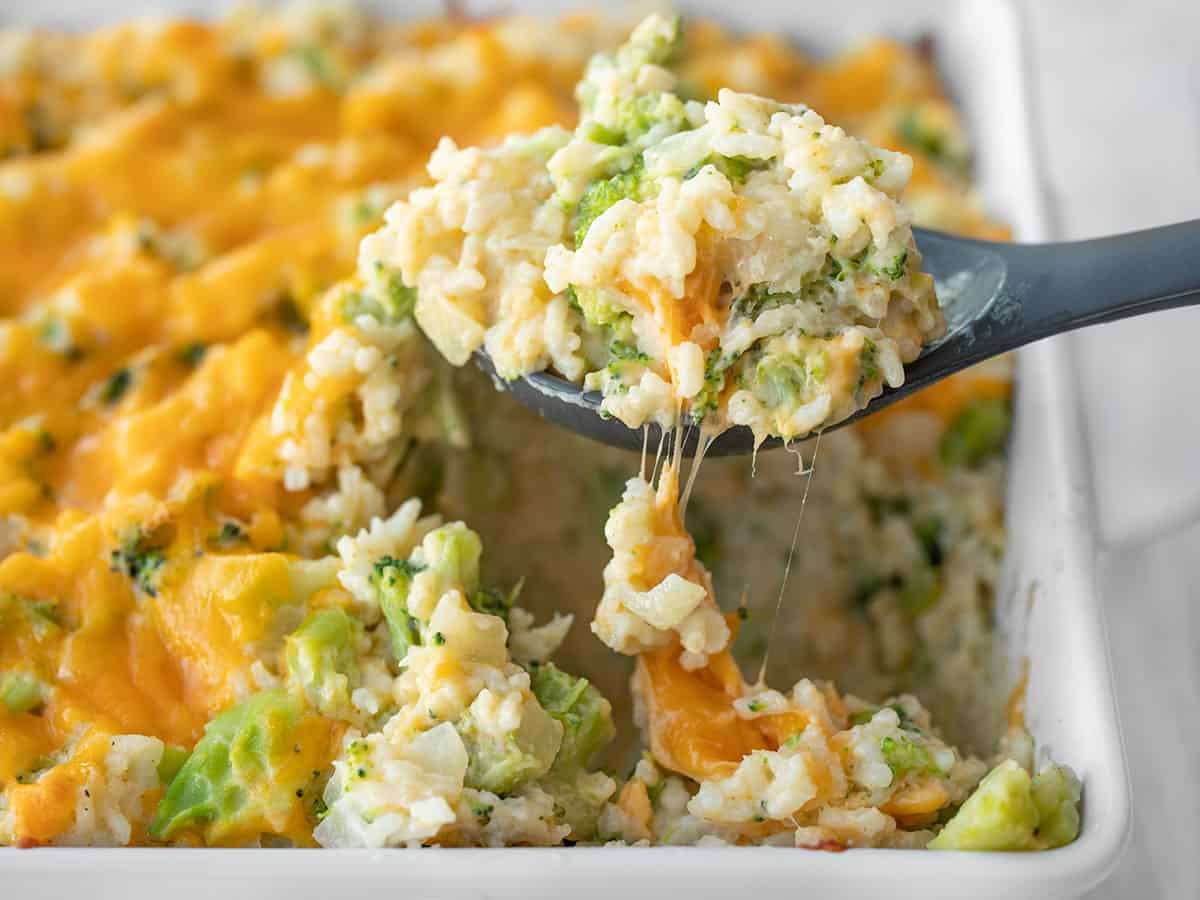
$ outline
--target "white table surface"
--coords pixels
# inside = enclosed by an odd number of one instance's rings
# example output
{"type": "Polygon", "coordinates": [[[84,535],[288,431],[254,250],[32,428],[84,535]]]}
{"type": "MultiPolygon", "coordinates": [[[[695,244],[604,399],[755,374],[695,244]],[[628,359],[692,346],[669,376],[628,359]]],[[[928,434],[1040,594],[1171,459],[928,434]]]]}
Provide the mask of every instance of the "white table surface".
{"type": "MultiPolygon", "coordinates": [[[[1106,544],[1098,563],[1105,599],[1120,706],[1134,794],[1132,843],[1113,877],[1093,893],[1092,898],[1200,898],[1200,610],[1200,496],[1200,354],[1190,344],[1190,331],[1200,329],[1200,307],[1097,328],[1072,338],[1091,445],[1098,525],[1106,544]]],[[[1043,152],[1061,236],[1078,238],[1200,217],[1200,3],[1195,0],[1142,0],[1134,4],[1112,0],[1025,0],[1043,152]]]]}

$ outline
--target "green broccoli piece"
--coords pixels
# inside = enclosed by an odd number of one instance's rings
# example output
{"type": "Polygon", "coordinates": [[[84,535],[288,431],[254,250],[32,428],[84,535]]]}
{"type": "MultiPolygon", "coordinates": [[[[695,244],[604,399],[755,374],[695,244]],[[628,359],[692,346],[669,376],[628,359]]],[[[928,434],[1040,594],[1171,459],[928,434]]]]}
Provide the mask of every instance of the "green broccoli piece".
{"type": "Polygon", "coordinates": [[[1020,851],[1058,847],[1072,842],[1078,835],[1080,821],[1078,809],[1080,786],[1075,774],[1065,766],[1049,765],[1034,777],[1013,760],[1006,760],[994,768],[982,781],[954,816],[928,846],[932,849],[957,850],[1020,851]]]}
{"type": "Polygon", "coordinates": [[[164,793],[147,832],[155,840],[169,840],[184,828],[199,827],[206,841],[214,844],[242,829],[257,827],[260,821],[295,802],[295,792],[301,785],[283,764],[299,748],[297,728],[303,710],[299,697],[280,690],[262,692],[211,720],[205,728],[205,732],[164,793]]]}
{"type": "Polygon", "coordinates": [[[933,759],[927,748],[905,736],[897,738],[886,736],[880,740],[880,749],[888,766],[892,771],[896,780],[910,772],[920,772],[941,775],[945,774],[933,759]]]}
{"type": "Polygon", "coordinates": [[[623,139],[620,143],[633,143],[646,135],[653,129],[662,126],[659,133],[666,135],[688,130],[690,126],[684,105],[678,97],[670,93],[653,92],[639,95],[623,102],[617,110],[617,122],[614,131],[619,131],[623,139]]]}
{"type": "Polygon", "coordinates": [[[33,711],[43,703],[45,694],[45,687],[39,680],[30,675],[20,672],[9,672],[0,677],[0,705],[6,708],[10,714],[19,714],[33,711]]]}
{"type": "Polygon", "coordinates": [[[881,274],[889,278],[894,281],[900,279],[905,274],[907,270],[906,266],[908,257],[908,251],[906,250],[896,256],[889,265],[880,270],[881,274]]]}
{"type": "Polygon", "coordinates": [[[726,156],[714,154],[696,165],[683,176],[685,180],[692,178],[706,166],[711,165],[731,182],[736,185],[743,185],[752,172],[766,170],[770,165],[770,160],[739,156],[726,156]]]}
{"type": "Polygon", "coordinates": [[[762,357],[755,368],[752,376],[756,394],[769,409],[798,405],[808,389],[823,382],[828,374],[828,362],[825,353],[819,349],[801,356],[786,352],[768,353],[762,357]]]}
{"type": "Polygon", "coordinates": [[[482,544],[478,535],[461,522],[454,522],[435,529],[425,537],[422,544],[428,568],[438,573],[447,587],[459,586],[468,597],[479,588],[479,574],[482,544]]]}
{"type": "Polygon", "coordinates": [[[598,179],[590,183],[578,201],[573,218],[575,246],[579,247],[583,242],[592,222],[620,200],[628,198],[638,201],[649,199],[654,189],[654,182],[644,178],[643,160],[639,157],[628,170],[605,178],[598,179]]]}
{"type": "Polygon", "coordinates": [[[910,616],[915,618],[931,608],[940,598],[942,591],[942,583],[938,570],[933,566],[919,565],[904,578],[899,590],[898,598],[901,609],[910,616]]]}
{"type": "Polygon", "coordinates": [[[722,355],[720,348],[715,348],[706,355],[704,381],[701,389],[691,403],[689,409],[689,415],[694,423],[699,424],[710,414],[718,408],[721,394],[725,391],[727,373],[738,357],[722,355]]]}
{"type": "Polygon", "coordinates": [[[341,309],[343,319],[352,325],[361,316],[368,316],[385,325],[394,326],[413,315],[417,297],[416,290],[405,285],[398,274],[392,274],[387,278],[382,295],[359,291],[347,291],[342,298],[341,309]]]}
{"type": "Polygon", "coordinates": [[[133,373],[129,368],[123,367],[117,371],[106,380],[100,388],[98,396],[101,402],[109,406],[115,405],[121,401],[133,383],[133,373]]]}
{"type": "Polygon", "coordinates": [[[543,708],[563,725],[563,738],[553,766],[555,772],[566,773],[585,767],[609,744],[615,735],[611,705],[585,678],[576,678],[564,672],[551,663],[543,663],[532,672],[531,689],[543,708]]]}
{"type": "Polygon", "coordinates": [[[357,674],[354,644],[362,631],[362,626],[341,608],[332,607],[314,611],[285,641],[285,659],[289,683],[300,688],[311,704],[322,714],[333,717],[345,717],[350,707],[351,686],[357,674]]]}
{"type": "Polygon", "coordinates": [[[666,22],[666,28],[660,32],[655,23],[648,19],[639,25],[617,52],[618,61],[623,67],[634,68],[647,64],[668,67],[676,62],[682,57],[684,50],[684,38],[680,17],[674,16],[666,22]]]}
{"type": "Polygon", "coordinates": [[[1078,806],[1081,795],[1081,787],[1078,779],[1069,767],[1051,764],[1045,767],[1032,779],[1031,788],[1033,801],[1038,811],[1037,838],[1042,847],[1061,847],[1073,842],[1078,835],[1080,827],[1080,816],[1078,806]]]}
{"type": "Polygon", "coordinates": [[[120,573],[131,579],[137,588],[150,597],[157,596],[166,559],[164,552],[160,549],[151,545],[149,537],[140,529],[128,529],[121,535],[118,548],[110,553],[110,567],[112,571],[120,573]]]}
{"type": "Polygon", "coordinates": [[[1010,429],[1011,418],[1007,402],[1002,399],[991,398],[970,400],[948,428],[942,439],[940,447],[940,458],[945,465],[975,467],[1003,449],[1010,429]]]}
{"type": "Polygon", "coordinates": [[[468,601],[471,608],[478,612],[497,616],[507,623],[510,611],[516,603],[523,586],[522,579],[507,593],[495,588],[485,587],[478,590],[468,597],[468,601]]]}
{"type": "Polygon", "coordinates": [[[166,744],[163,749],[163,753],[157,768],[157,772],[160,782],[164,785],[169,785],[186,762],[190,754],[186,748],[181,746],[166,744]]]}
{"type": "Polygon", "coordinates": [[[1015,761],[1006,760],[985,776],[973,793],[934,839],[927,845],[930,849],[1010,851],[1035,849],[1034,833],[1038,824],[1038,809],[1032,797],[1032,782],[1028,773],[1015,761]]]}
{"type": "Polygon", "coordinates": [[[514,791],[522,785],[547,773],[554,762],[560,746],[562,729],[550,715],[535,703],[528,703],[523,707],[520,725],[517,730],[500,736],[481,728],[469,710],[454,724],[468,752],[469,761],[464,783],[467,787],[490,792],[503,796],[514,791]]]}
{"type": "Polygon", "coordinates": [[[408,560],[397,560],[389,556],[384,556],[375,563],[369,581],[378,593],[381,609],[388,624],[394,656],[398,662],[403,662],[409,647],[422,644],[421,622],[408,612],[407,601],[413,577],[426,567],[408,560]]]}

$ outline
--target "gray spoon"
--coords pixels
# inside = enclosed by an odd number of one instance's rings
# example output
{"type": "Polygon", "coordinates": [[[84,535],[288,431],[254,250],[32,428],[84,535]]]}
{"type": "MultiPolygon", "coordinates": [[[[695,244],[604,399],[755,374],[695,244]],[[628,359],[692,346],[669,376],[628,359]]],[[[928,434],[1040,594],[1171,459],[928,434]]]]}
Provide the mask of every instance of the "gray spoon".
{"type": "MultiPolygon", "coordinates": [[[[978,241],[914,227],[925,270],[934,276],[947,323],[946,335],[925,348],[920,357],[905,368],[905,383],[897,389],[886,389],[868,407],[828,429],[841,427],[978,362],[1050,336],[1083,327],[1200,302],[1200,220],[1092,240],[1038,244],[1019,244],[978,241]]],[[[522,404],[546,418],[591,439],[617,447],[641,451],[644,434],[599,414],[601,395],[544,371],[506,384],[522,404]]],[[[735,427],[718,436],[707,455],[731,455],[751,452],[754,442],[749,428],[735,427]]],[[[699,429],[691,428],[685,437],[684,453],[693,454],[699,429]]],[[[658,426],[649,426],[649,447],[657,447],[660,436],[658,426]]],[[[478,364],[495,376],[490,360],[479,352],[478,364]]],[[[777,446],[782,442],[770,439],[762,447],[777,446]]]]}

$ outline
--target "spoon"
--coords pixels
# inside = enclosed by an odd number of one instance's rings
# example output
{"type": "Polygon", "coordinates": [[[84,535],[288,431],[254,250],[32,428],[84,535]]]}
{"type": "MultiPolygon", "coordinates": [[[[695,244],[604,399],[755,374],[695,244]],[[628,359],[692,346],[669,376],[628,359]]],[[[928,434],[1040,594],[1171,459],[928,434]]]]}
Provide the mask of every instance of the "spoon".
{"type": "MultiPolygon", "coordinates": [[[[903,386],[886,389],[864,409],[822,430],[838,428],[881,409],[933,383],[981,361],[1059,333],[1137,315],[1200,303],[1200,219],[1173,225],[1083,241],[1030,244],[979,241],[914,227],[923,269],[934,276],[947,327],[944,336],[926,346],[918,359],[906,366],[903,386]]],[[[631,429],[618,420],[600,416],[601,394],[544,371],[505,384],[521,403],[542,416],[595,441],[640,452],[646,439],[643,429],[631,429]]],[[[721,433],[705,453],[709,455],[747,454],[755,448],[751,429],[738,426],[721,433]]],[[[700,429],[689,428],[684,438],[684,454],[693,455],[700,429]]],[[[648,446],[655,448],[661,436],[659,426],[649,425],[648,446]]],[[[479,365],[495,377],[491,361],[481,352],[476,355],[479,365]]],[[[760,449],[781,444],[780,439],[770,439],[760,449]]]]}

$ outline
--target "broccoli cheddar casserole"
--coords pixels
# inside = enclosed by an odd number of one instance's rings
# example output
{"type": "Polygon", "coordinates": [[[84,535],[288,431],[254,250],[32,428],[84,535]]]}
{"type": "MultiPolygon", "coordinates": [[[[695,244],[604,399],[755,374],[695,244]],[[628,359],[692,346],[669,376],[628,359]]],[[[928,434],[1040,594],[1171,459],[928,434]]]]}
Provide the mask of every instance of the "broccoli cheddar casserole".
{"type": "Polygon", "coordinates": [[[734,34],[706,21],[448,17],[399,25],[333,5],[241,11],[220,22],[137,22],[86,34],[0,31],[0,846],[350,847],[765,844],[826,851],[862,847],[1030,850],[1066,845],[1078,834],[1080,784],[1069,768],[1040,758],[1023,724],[1021,687],[993,653],[993,607],[1004,546],[1003,491],[1011,373],[1003,360],[964,373],[853,426],[748,462],[628,455],[555,430],[466,363],[482,349],[505,380],[546,369],[603,392],[605,412],[626,422],[801,438],[862,408],[945,328],[909,224],[999,238],[971,189],[964,133],[924,50],[877,38],[828,61],[809,58],[777,36],[734,34]]]}

